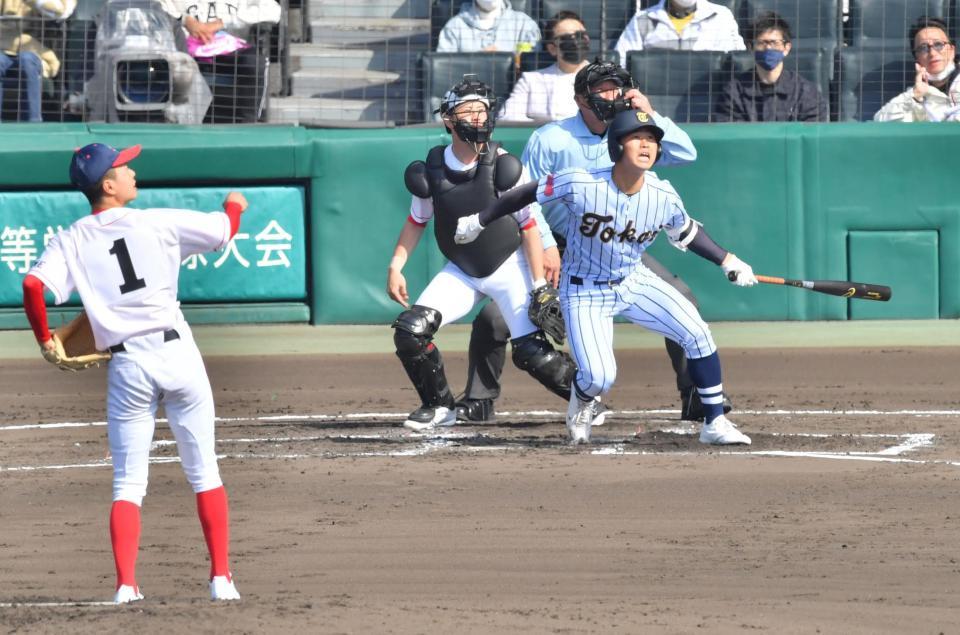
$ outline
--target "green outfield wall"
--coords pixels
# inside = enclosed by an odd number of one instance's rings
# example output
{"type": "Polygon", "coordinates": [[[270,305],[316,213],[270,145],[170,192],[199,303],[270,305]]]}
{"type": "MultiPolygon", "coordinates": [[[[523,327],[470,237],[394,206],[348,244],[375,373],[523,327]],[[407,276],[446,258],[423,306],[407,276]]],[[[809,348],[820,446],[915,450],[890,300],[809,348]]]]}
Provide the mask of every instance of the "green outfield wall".
{"type": "MultiPolygon", "coordinates": [[[[243,190],[252,204],[236,241],[224,251],[184,262],[180,293],[190,319],[203,322],[302,321],[318,323],[388,323],[399,311],[384,292],[386,266],[410,205],[402,176],[405,165],[447,139],[438,128],[311,130],[296,127],[252,126],[203,127],[57,124],[3,124],[0,137],[0,328],[26,327],[20,304],[20,280],[51,234],[85,212],[84,198],[69,188],[67,168],[72,150],[95,140],[119,146],[143,143],[144,151],[134,164],[142,194],[136,205],[214,210],[230,189],[243,190]]],[[[751,263],[757,272],[788,277],[848,279],[888,284],[895,290],[890,303],[854,301],[781,287],[736,288],[710,263],[658,241],[651,251],[692,286],[707,320],[778,320],[919,319],[960,317],[960,184],[953,161],[960,139],[960,127],[947,124],[717,124],[688,126],[700,156],[694,165],[657,170],[675,185],[692,216],[701,221],[717,241],[751,263]]],[[[428,230],[405,270],[412,297],[445,263],[428,230]]],[[[531,129],[499,127],[495,136],[519,155],[531,129]]]]}

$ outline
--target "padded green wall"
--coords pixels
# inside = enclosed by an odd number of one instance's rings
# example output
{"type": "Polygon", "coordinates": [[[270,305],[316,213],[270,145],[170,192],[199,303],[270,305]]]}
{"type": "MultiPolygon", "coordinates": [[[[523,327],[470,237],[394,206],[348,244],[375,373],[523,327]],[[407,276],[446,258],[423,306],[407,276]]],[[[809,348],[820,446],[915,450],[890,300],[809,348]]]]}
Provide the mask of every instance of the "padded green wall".
{"type": "MultiPolygon", "coordinates": [[[[652,252],[692,286],[707,320],[792,320],[926,317],[960,318],[960,186],[951,159],[960,140],[960,127],[943,124],[713,124],[687,126],[700,154],[693,165],[658,170],[677,187],[688,208],[718,242],[751,263],[758,273],[800,278],[855,278],[894,286],[894,302],[871,305],[799,290],[765,285],[743,290],[727,283],[718,268],[689,253],[680,253],[661,239],[652,252]]],[[[401,310],[384,293],[386,267],[410,204],[403,183],[403,170],[410,161],[423,158],[430,147],[449,139],[437,128],[354,130],[310,130],[293,127],[193,127],[118,125],[5,124],[0,130],[0,189],[67,190],[66,170],[71,149],[97,139],[119,147],[142,142],[146,150],[137,163],[138,180],[149,186],[289,184],[305,186],[310,250],[308,281],[312,318],[315,323],[386,323],[401,310]]],[[[428,231],[404,271],[413,298],[444,262],[428,231]]],[[[531,129],[499,127],[495,137],[519,155],[531,129]]]]}

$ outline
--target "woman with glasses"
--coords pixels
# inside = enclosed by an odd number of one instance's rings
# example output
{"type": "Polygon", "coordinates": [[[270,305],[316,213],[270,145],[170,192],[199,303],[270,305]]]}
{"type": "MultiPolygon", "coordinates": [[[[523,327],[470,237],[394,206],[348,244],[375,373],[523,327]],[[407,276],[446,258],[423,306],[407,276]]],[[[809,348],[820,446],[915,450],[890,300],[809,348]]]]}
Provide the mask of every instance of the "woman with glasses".
{"type": "Polygon", "coordinates": [[[574,98],[574,79],[578,71],[587,64],[590,41],[585,25],[579,15],[572,11],[559,11],[546,26],[546,51],[557,61],[548,67],[523,73],[515,85],[500,114],[499,120],[543,123],[567,118],[576,114],[577,108],[574,98]]]}
{"type": "Polygon", "coordinates": [[[914,56],[915,77],[913,86],[888,102],[874,116],[875,121],[960,121],[960,75],[956,63],[956,46],[949,36],[946,23],[937,18],[923,16],[910,27],[909,36],[914,56]]]}
{"type": "Polygon", "coordinates": [[[776,13],[770,12],[759,16],[753,23],[751,40],[755,63],[754,69],[737,75],[726,86],[718,98],[715,106],[714,121],[758,122],[771,121],[781,122],[794,121],[807,122],[828,121],[828,110],[826,100],[815,84],[795,72],[784,68],[784,60],[791,50],[791,32],[788,23],[776,13]]]}

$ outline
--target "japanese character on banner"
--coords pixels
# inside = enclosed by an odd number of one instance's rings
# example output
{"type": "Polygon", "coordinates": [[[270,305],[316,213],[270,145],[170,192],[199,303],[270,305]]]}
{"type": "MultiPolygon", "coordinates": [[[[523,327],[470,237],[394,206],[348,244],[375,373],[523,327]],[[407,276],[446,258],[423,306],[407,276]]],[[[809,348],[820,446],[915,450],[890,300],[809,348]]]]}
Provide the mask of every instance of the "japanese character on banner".
{"type": "Polygon", "coordinates": [[[250,262],[242,256],[236,244],[236,241],[249,239],[249,234],[245,233],[237,233],[230,241],[227,245],[222,254],[212,265],[216,268],[221,267],[229,258],[231,253],[242,267],[249,268],[250,262]]]}
{"type": "Polygon", "coordinates": [[[261,258],[257,263],[258,267],[282,266],[288,268],[292,265],[287,256],[286,252],[292,249],[292,236],[283,229],[276,220],[271,220],[265,229],[255,236],[257,250],[263,252],[261,258]]]}
{"type": "Polygon", "coordinates": [[[45,248],[48,245],[50,240],[59,232],[63,230],[63,226],[57,225],[56,227],[46,226],[43,236],[43,244],[45,248]]]}
{"type": "Polygon", "coordinates": [[[5,227],[0,235],[0,262],[6,263],[10,270],[19,273],[27,273],[37,254],[37,248],[34,236],[37,234],[37,230],[21,226],[16,228],[5,227]]]}
{"type": "Polygon", "coordinates": [[[205,256],[201,254],[195,254],[188,257],[182,261],[181,265],[185,267],[189,270],[194,270],[200,267],[204,267],[208,264],[205,256]]]}

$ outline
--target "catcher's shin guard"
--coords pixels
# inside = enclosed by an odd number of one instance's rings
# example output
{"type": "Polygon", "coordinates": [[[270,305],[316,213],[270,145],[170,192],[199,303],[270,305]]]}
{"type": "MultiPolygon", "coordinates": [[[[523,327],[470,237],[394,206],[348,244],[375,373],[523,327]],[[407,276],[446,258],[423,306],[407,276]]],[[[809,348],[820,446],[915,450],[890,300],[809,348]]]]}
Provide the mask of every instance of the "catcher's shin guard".
{"type": "Polygon", "coordinates": [[[422,405],[430,407],[442,406],[454,409],[454,398],[446,380],[442,358],[439,351],[431,340],[439,327],[442,318],[439,312],[424,306],[415,305],[410,309],[401,313],[392,325],[395,330],[394,337],[397,354],[403,366],[420,397],[422,405]]]}
{"type": "Polygon", "coordinates": [[[542,331],[537,331],[531,334],[512,340],[512,358],[515,365],[529,374],[549,390],[563,399],[569,401],[571,395],[570,388],[572,382],[577,371],[575,362],[566,352],[555,350],[542,331]]]}

